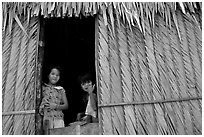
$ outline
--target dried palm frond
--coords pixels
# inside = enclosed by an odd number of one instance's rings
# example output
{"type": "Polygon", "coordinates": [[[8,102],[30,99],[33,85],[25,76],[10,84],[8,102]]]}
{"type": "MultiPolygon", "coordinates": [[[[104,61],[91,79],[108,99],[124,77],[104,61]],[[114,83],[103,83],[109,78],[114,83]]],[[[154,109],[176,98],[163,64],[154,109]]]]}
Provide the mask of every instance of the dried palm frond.
{"type": "Polygon", "coordinates": [[[29,22],[30,18],[34,16],[38,16],[43,15],[45,18],[50,17],[62,17],[67,16],[69,17],[74,16],[78,17],[81,14],[85,16],[90,15],[98,14],[100,10],[102,10],[105,23],[107,26],[107,17],[110,16],[111,18],[111,24],[113,24],[113,19],[116,18],[111,15],[116,14],[122,18],[124,22],[127,21],[130,27],[136,23],[139,27],[141,31],[145,34],[145,25],[144,23],[147,19],[154,27],[154,19],[156,14],[162,15],[166,21],[166,24],[171,26],[171,16],[173,16],[174,22],[178,28],[177,21],[177,17],[175,16],[175,12],[179,7],[184,14],[188,13],[192,16],[198,8],[202,9],[202,4],[194,2],[3,2],[2,6],[3,10],[3,30],[7,25],[11,29],[13,22],[14,17],[20,27],[22,26],[18,19],[19,16],[26,16],[29,22]],[[108,8],[108,15],[106,15],[106,11],[108,8]],[[7,18],[9,18],[8,23],[7,18]]]}

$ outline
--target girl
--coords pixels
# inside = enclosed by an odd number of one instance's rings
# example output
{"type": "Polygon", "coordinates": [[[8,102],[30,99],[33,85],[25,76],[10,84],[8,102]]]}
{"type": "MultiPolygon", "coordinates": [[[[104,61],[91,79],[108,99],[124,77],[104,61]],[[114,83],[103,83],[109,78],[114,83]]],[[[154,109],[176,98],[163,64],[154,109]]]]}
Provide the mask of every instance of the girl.
{"type": "Polygon", "coordinates": [[[43,116],[43,126],[45,130],[45,125],[49,126],[47,127],[50,128],[55,128],[64,127],[64,118],[62,110],[64,110],[68,108],[68,103],[65,92],[64,88],[60,86],[57,86],[57,82],[59,81],[60,77],[60,72],[58,67],[53,67],[50,72],[48,77],[49,81],[48,84],[44,84],[44,85],[42,88],[43,94],[43,98],[40,107],[40,112],[43,116]]]}
{"type": "Polygon", "coordinates": [[[77,116],[77,120],[82,120],[87,122],[85,123],[96,122],[98,121],[97,116],[97,100],[96,93],[93,92],[97,91],[95,89],[95,83],[94,85],[93,80],[90,74],[87,74],[82,77],[81,77],[80,81],[82,89],[86,92],[85,96],[84,96],[86,101],[84,102],[87,102],[85,113],[83,112],[84,113],[79,113],[77,116]]]}

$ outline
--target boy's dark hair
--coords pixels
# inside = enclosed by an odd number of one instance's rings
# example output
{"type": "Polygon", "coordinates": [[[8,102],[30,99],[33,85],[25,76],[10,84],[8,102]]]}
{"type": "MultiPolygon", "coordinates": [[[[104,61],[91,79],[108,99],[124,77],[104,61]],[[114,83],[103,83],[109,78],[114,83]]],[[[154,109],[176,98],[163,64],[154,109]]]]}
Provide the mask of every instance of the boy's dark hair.
{"type": "Polygon", "coordinates": [[[94,82],[93,78],[91,74],[88,73],[84,75],[80,77],[79,76],[79,81],[81,84],[92,81],[94,84],[94,82]]]}

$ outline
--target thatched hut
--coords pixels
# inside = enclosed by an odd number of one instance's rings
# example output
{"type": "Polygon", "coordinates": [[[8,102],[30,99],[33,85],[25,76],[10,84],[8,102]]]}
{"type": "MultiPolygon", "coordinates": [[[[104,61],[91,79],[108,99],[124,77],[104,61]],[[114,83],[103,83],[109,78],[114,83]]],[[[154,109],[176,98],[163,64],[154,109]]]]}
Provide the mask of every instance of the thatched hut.
{"type": "MultiPolygon", "coordinates": [[[[96,78],[98,100],[99,126],[100,134],[202,134],[202,44],[202,3],[190,2],[174,2],[170,3],[162,2],[147,3],[137,2],[124,3],[120,2],[50,2],[43,3],[23,2],[2,2],[2,9],[3,14],[2,21],[2,134],[40,134],[41,124],[41,118],[38,113],[38,109],[41,98],[41,85],[43,68],[43,63],[48,52],[47,47],[52,44],[52,37],[46,38],[54,27],[45,31],[47,25],[56,19],[66,20],[65,25],[70,22],[69,18],[75,18],[70,21],[77,20],[71,26],[89,17],[93,17],[94,34],[93,43],[79,46],[74,50],[72,45],[67,45],[73,53],[63,61],[73,57],[77,62],[78,52],[92,45],[93,52],[88,56],[92,56],[96,78]]],[[[51,47],[57,50],[59,46],[57,45],[51,47]]],[[[82,23],[83,28],[87,28],[82,23]]],[[[86,25],[90,24],[89,20],[86,25]]]]}

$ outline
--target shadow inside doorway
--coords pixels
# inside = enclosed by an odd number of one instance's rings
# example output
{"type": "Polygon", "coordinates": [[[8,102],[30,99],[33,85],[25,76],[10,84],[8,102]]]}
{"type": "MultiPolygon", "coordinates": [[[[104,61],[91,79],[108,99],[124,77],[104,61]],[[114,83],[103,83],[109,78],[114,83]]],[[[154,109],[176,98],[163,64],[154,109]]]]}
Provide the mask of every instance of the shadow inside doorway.
{"type": "Polygon", "coordinates": [[[79,83],[78,82],[78,77],[86,73],[91,73],[95,77],[95,17],[85,17],[77,18],[73,17],[71,18],[59,18],[45,19],[44,30],[45,41],[44,54],[43,66],[42,77],[43,82],[47,83],[48,69],[51,66],[55,65],[61,67],[61,74],[59,83],[66,91],[67,98],[68,100],[69,106],[68,110],[63,111],[65,123],[66,127],[69,123],[76,121],[76,116],[78,112],[85,111],[85,106],[82,100],[82,95],[83,91],[82,91],[79,83]]]}

